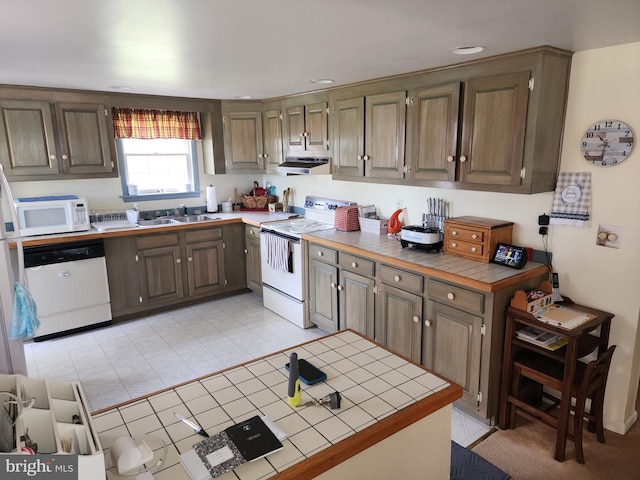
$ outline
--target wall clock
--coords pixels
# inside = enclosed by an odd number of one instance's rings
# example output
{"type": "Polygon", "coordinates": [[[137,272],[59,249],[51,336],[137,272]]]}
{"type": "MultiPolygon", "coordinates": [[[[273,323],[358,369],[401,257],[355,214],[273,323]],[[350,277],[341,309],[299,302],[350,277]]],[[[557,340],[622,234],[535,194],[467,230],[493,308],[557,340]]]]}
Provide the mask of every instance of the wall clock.
{"type": "Polygon", "coordinates": [[[634,136],[629,126],[618,120],[601,120],[590,126],[583,135],[581,142],[581,149],[584,159],[595,165],[604,166],[613,166],[618,164],[625,160],[630,154],[634,145],[634,136]]]}

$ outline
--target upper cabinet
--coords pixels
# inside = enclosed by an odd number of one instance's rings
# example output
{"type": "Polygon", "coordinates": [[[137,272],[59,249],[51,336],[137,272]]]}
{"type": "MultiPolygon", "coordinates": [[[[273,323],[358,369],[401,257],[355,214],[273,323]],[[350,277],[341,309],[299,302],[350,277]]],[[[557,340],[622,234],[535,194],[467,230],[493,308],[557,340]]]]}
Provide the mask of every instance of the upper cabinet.
{"type": "Polygon", "coordinates": [[[263,103],[255,102],[245,103],[223,102],[222,110],[223,120],[225,168],[227,172],[240,173],[244,172],[271,171],[283,160],[282,133],[282,116],[280,108],[270,108],[263,110],[263,103]]]}
{"type": "Polygon", "coordinates": [[[319,152],[325,155],[329,149],[328,132],[328,107],[327,102],[319,102],[311,104],[288,106],[285,111],[285,133],[284,138],[285,148],[290,155],[296,155],[302,152],[319,152]]]}
{"type": "Polygon", "coordinates": [[[395,179],[404,178],[405,125],[406,111],[406,91],[401,91],[336,100],[332,107],[333,142],[334,158],[333,176],[337,179],[350,180],[364,177],[395,179]]]}
{"type": "Polygon", "coordinates": [[[11,181],[117,176],[114,150],[108,128],[110,116],[107,108],[101,104],[77,103],[60,103],[52,104],[45,101],[15,100],[0,100],[0,160],[7,176],[11,181]]]}

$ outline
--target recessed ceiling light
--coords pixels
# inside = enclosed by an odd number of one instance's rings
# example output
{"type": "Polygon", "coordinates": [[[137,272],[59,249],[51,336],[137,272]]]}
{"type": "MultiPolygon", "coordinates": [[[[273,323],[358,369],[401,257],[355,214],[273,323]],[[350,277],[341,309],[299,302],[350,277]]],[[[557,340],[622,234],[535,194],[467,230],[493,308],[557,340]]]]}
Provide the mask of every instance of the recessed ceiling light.
{"type": "Polygon", "coordinates": [[[313,84],[329,84],[334,83],[334,80],[330,79],[315,79],[308,81],[313,84]]]}
{"type": "Polygon", "coordinates": [[[233,98],[240,99],[252,99],[252,96],[246,95],[242,96],[236,96],[233,98]]]}
{"type": "Polygon", "coordinates": [[[453,54],[462,55],[466,55],[479,53],[485,50],[486,48],[487,47],[479,46],[463,46],[465,47],[461,47],[453,49],[452,52],[453,54]]]}

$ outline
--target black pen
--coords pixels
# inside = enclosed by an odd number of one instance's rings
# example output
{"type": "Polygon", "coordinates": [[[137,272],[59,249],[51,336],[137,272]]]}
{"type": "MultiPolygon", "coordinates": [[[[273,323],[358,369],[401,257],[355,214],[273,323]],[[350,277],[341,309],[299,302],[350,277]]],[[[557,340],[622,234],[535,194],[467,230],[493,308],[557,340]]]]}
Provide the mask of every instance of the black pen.
{"type": "Polygon", "coordinates": [[[174,415],[180,420],[192,428],[195,432],[197,434],[201,435],[205,437],[209,437],[209,436],[204,430],[204,429],[195,423],[187,419],[183,416],[180,414],[174,411],[174,415]]]}

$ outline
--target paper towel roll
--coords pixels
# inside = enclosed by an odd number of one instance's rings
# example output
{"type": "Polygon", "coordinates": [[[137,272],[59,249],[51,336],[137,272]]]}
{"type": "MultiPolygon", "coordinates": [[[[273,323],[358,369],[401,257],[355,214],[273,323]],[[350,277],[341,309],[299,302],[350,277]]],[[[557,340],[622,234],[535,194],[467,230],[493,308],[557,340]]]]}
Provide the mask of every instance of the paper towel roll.
{"type": "Polygon", "coordinates": [[[218,210],[217,196],[216,191],[216,187],[210,185],[206,187],[206,200],[207,212],[212,213],[217,212],[218,210]]]}

